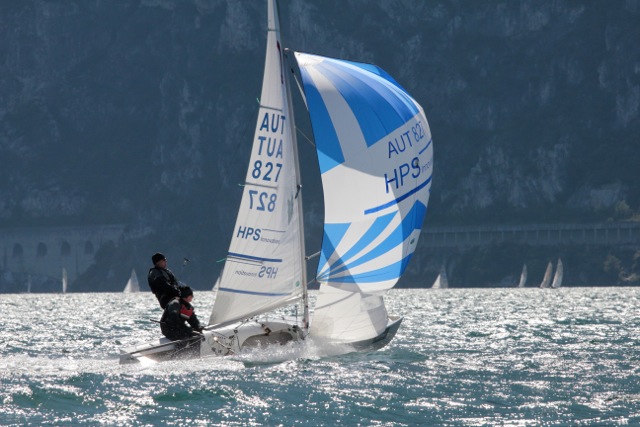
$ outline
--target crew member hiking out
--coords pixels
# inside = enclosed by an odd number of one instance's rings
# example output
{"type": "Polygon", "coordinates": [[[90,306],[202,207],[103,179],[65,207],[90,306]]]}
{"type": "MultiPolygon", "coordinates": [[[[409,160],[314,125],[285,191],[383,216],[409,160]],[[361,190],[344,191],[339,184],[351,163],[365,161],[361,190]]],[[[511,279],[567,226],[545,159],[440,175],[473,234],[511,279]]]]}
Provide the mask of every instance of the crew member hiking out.
{"type": "Polygon", "coordinates": [[[167,258],[161,253],[155,253],[152,257],[152,261],[154,265],[149,271],[148,276],[148,285],[158,300],[160,307],[164,309],[173,298],[180,296],[182,287],[172,272],[167,267],[167,258]]]}
{"type": "Polygon", "coordinates": [[[172,299],[167,305],[161,318],[160,324],[163,335],[172,341],[185,339],[197,335],[194,331],[199,332],[203,329],[195,313],[194,308],[191,304],[193,297],[193,292],[189,286],[181,288],[181,296],[172,299]]]}

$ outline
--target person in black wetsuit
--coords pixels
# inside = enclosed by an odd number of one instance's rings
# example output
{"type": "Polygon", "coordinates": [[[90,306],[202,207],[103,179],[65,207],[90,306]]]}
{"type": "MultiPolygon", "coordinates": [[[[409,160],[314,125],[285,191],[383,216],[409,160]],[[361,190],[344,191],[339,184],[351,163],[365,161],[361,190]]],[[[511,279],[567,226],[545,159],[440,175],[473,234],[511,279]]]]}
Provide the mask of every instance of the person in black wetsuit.
{"type": "Polygon", "coordinates": [[[174,275],[167,267],[167,258],[161,253],[155,253],[152,257],[152,261],[154,265],[149,271],[148,276],[148,285],[158,300],[160,307],[164,309],[171,300],[176,297],[180,297],[182,287],[174,275]]]}
{"type": "Polygon", "coordinates": [[[201,332],[203,329],[196,315],[193,307],[191,303],[193,299],[193,292],[190,287],[186,286],[181,289],[181,296],[171,299],[165,309],[160,322],[161,330],[164,336],[173,341],[180,340],[192,337],[196,335],[193,331],[201,332]]]}

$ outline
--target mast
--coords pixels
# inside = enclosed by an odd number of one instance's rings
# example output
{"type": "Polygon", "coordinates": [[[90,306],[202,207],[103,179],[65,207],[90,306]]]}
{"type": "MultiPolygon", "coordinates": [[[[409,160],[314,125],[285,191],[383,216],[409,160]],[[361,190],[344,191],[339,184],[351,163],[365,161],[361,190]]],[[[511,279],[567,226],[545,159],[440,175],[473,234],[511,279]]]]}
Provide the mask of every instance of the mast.
{"type": "MultiPolygon", "coordinates": [[[[295,130],[295,119],[292,107],[290,113],[290,125],[293,142],[293,146],[297,184],[297,190],[296,198],[298,198],[298,213],[300,220],[300,231],[299,235],[301,252],[300,253],[302,276],[302,285],[303,291],[302,295],[303,307],[303,323],[304,335],[308,334],[309,322],[309,309],[307,283],[307,274],[305,254],[306,252],[304,235],[304,222],[302,198],[302,187],[297,140],[295,130]]],[[[292,106],[291,99],[290,81],[288,73],[285,72],[285,82],[288,101],[290,106],[292,106]]]]}
{"type": "MultiPolygon", "coordinates": [[[[300,257],[302,273],[302,280],[303,326],[303,335],[307,335],[309,327],[309,311],[306,262],[305,255],[306,251],[305,246],[304,220],[302,198],[302,183],[300,170],[298,148],[292,99],[291,90],[291,77],[287,71],[291,70],[289,63],[289,57],[286,53],[286,48],[283,53],[284,60],[283,67],[284,80],[286,93],[287,103],[290,109],[289,114],[290,118],[288,124],[292,142],[297,192],[296,194],[300,228],[300,232],[299,236],[300,242],[300,257]]],[[[277,23],[280,24],[280,15],[277,0],[271,0],[275,9],[274,13],[278,16],[277,23]]],[[[279,33],[279,39],[282,40],[279,27],[275,30],[279,33]]]]}

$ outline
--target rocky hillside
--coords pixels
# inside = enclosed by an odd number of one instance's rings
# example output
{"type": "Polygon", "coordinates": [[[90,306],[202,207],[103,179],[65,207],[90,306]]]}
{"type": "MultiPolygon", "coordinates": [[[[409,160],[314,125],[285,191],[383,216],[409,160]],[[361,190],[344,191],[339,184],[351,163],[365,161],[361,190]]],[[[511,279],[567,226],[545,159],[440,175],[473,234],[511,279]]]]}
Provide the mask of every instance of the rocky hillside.
{"type": "MultiPolygon", "coordinates": [[[[124,223],[135,229],[151,230],[145,237],[102,252],[97,265],[75,287],[89,290],[109,264],[122,265],[125,276],[133,264],[145,266],[150,253],[158,249],[194,258],[193,280],[212,282],[211,271],[220,268],[213,262],[224,256],[239,200],[254,123],[264,56],[266,4],[252,0],[147,0],[46,2],[27,0],[0,4],[0,226],[124,223]]],[[[424,106],[434,139],[436,165],[427,225],[448,224],[595,221],[632,218],[640,212],[638,177],[640,121],[640,0],[614,2],[425,0],[282,0],[280,6],[285,44],[293,49],[378,64],[395,77],[424,106]]],[[[301,154],[305,176],[308,246],[318,246],[323,206],[312,147],[304,143],[301,154]]],[[[309,134],[308,124],[301,120],[301,131],[309,134]]]]}

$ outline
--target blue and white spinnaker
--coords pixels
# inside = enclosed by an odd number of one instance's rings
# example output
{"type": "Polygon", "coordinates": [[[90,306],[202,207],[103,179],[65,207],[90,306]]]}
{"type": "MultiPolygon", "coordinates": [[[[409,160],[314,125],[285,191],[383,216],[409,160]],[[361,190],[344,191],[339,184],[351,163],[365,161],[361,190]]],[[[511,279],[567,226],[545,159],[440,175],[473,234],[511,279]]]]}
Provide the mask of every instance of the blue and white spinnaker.
{"type": "Polygon", "coordinates": [[[388,317],[382,297],[383,293],[394,286],[404,271],[416,247],[429,199],[433,162],[433,149],[430,130],[422,108],[391,76],[377,66],[352,62],[296,52],[307,104],[311,119],[322,178],[325,208],[324,236],[316,279],[321,283],[310,335],[340,342],[362,342],[380,336],[388,325],[388,317]]]}

